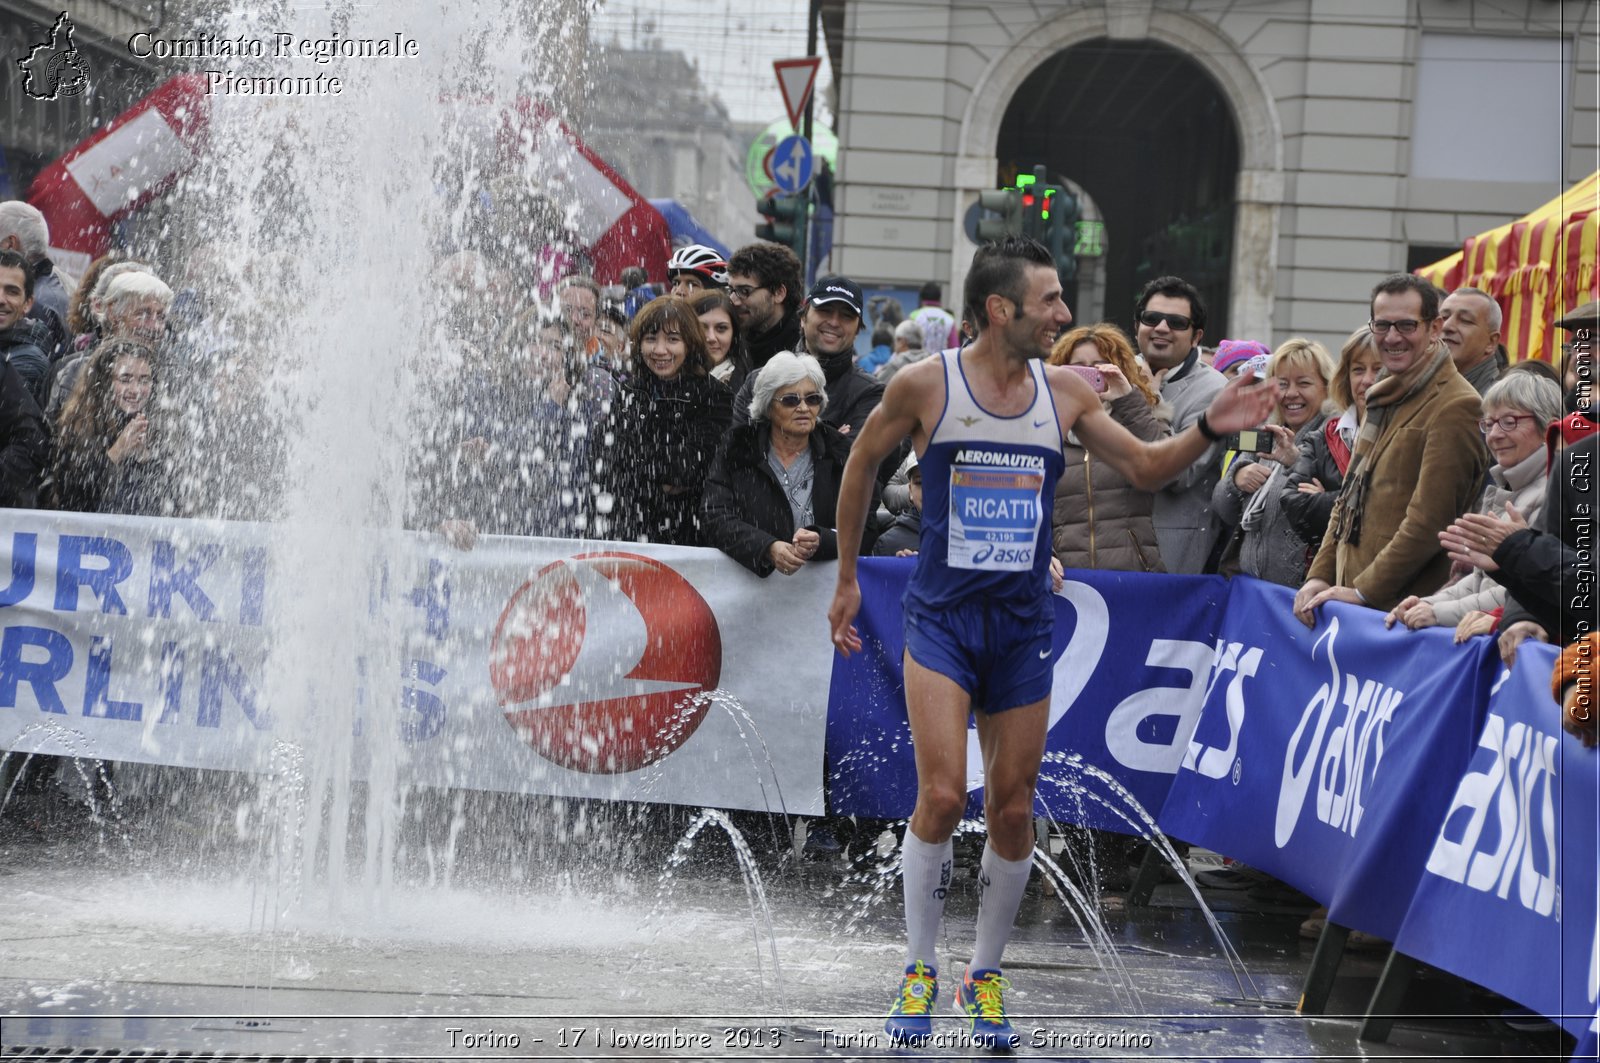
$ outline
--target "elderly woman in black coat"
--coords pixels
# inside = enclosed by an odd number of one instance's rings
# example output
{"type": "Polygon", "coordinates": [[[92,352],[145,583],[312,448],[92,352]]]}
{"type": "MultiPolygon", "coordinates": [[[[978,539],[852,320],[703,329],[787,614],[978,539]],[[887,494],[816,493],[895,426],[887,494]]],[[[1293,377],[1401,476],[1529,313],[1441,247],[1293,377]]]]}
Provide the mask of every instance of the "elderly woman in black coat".
{"type": "Polygon", "coordinates": [[[717,547],[763,578],[775,570],[787,575],[799,571],[808,562],[834,559],[837,555],[835,524],[838,489],[850,448],[845,436],[820,420],[826,401],[824,372],[814,357],[779,351],[757,374],[749,410],[751,422],[731,429],[713,461],[705,491],[703,519],[707,545],[717,547]]]}

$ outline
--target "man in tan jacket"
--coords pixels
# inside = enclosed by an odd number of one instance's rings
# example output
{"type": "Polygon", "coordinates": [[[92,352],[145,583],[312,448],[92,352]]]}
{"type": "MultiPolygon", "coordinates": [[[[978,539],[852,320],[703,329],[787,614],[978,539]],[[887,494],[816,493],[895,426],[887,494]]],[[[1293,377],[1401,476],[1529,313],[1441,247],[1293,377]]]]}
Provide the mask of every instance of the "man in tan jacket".
{"type": "Polygon", "coordinates": [[[1440,342],[1439,291],[1423,278],[1404,273],[1388,276],[1373,289],[1370,326],[1379,345],[1384,371],[1367,395],[1367,409],[1340,497],[1336,502],[1322,545],[1294,602],[1295,615],[1310,627],[1321,604],[1332,599],[1387,610],[1409,595],[1430,595],[1445,583],[1451,566],[1437,535],[1473,504],[1483,490],[1488,458],[1477,424],[1481,409],[1479,395],[1454,366],[1448,349],[1440,342]]]}

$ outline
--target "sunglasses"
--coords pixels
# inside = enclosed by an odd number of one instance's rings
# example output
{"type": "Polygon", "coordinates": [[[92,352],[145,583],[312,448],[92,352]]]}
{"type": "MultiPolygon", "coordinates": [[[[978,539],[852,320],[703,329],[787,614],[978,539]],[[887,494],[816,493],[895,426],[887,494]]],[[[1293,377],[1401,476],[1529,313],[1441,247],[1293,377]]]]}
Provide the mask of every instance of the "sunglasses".
{"type": "Polygon", "coordinates": [[[813,392],[803,396],[792,393],[782,395],[776,398],[776,402],[783,407],[790,409],[798,408],[802,403],[814,408],[818,408],[822,405],[823,397],[820,393],[813,392]]]}
{"type": "Polygon", "coordinates": [[[1138,321],[1145,326],[1155,328],[1165,321],[1173,331],[1183,331],[1189,329],[1192,324],[1192,318],[1182,315],[1146,310],[1139,314],[1138,321]]]}

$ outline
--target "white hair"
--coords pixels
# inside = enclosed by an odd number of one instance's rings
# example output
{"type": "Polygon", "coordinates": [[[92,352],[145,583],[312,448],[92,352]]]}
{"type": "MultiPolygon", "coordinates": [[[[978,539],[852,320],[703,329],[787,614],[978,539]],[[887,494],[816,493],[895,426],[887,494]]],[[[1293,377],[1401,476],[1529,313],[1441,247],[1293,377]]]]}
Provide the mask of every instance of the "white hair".
{"type": "Polygon", "coordinates": [[[13,236],[18,238],[23,256],[32,264],[47,256],[49,243],[48,225],[42,213],[36,208],[21,200],[0,201],[0,240],[13,236]]]}
{"type": "Polygon", "coordinates": [[[1497,406],[1512,408],[1533,415],[1542,427],[1562,416],[1563,409],[1561,388],[1555,382],[1529,372],[1507,372],[1486,390],[1481,401],[1485,418],[1489,410],[1497,406]]]}
{"type": "Polygon", "coordinates": [[[774,354],[756,376],[749,412],[752,423],[758,423],[767,419],[769,408],[778,392],[803,380],[809,379],[823,396],[822,409],[826,409],[827,399],[825,388],[826,377],[817,359],[810,355],[785,351],[774,354]]]}
{"type": "Polygon", "coordinates": [[[98,312],[99,304],[103,303],[112,282],[121,275],[132,272],[151,273],[150,266],[136,261],[122,261],[107,266],[98,275],[94,288],[89,294],[91,311],[98,312]]]}
{"type": "Polygon", "coordinates": [[[896,325],[894,331],[894,339],[907,342],[910,350],[921,350],[926,348],[926,341],[923,328],[919,322],[909,318],[896,325]]]}
{"type": "Polygon", "coordinates": [[[103,308],[106,313],[114,308],[151,298],[157,299],[165,306],[170,306],[174,296],[172,289],[157,277],[148,272],[130,271],[121,274],[112,280],[103,297],[103,308]]]}

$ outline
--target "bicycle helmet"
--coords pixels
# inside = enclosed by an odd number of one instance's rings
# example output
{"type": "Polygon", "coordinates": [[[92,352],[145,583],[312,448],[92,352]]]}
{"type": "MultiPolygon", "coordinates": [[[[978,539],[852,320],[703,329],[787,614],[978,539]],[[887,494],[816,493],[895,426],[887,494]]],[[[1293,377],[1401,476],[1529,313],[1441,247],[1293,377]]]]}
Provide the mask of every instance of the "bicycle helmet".
{"type": "Polygon", "coordinates": [[[705,245],[693,244],[676,249],[669,260],[667,270],[669,279],[679,273],[688,272],[697,275],[702,281],[723,289],[728,285],[728,264],[720,253],[705,245]]]}

